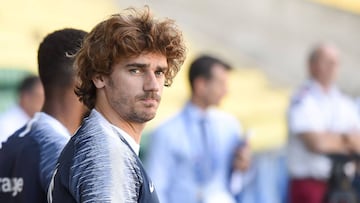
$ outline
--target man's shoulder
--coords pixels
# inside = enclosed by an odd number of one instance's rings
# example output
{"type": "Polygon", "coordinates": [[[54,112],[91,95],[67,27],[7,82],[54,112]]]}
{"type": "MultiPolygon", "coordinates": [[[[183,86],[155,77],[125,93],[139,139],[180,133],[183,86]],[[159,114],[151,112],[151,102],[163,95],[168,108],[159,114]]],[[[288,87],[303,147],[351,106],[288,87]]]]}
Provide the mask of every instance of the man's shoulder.
{"type": "Polygon", "coordinates": [[[359,108],[356,103],[355,99],[354,99],[349,96],[345,94],[342,93],[338,95],[338,101],[340,102],[339,104],[341,105],[341,109],[345,110],[345,112],[347,112],[350,116],[350,114],[354,115],[354,113],[358,115],[359,109],[359,108]]]}
{"type": "Polygon", "coordinates": [[[232,114],[226,111],[215,108],[214,108],[210,110],[210,113],[213,118],[224,119],[225,119],[225,121],[229,120],[231,121],[235,121],[236,119],[236,117],[232,114]]]}
{"type": "Polygon", "coordinates": [[[73,161],[77,163],[84,162],[91,162],[94,160],[102,160],[108,162],[113,157],[105,157],[110,156],[113,152],[119,150],[126,153],[127,147],[120,139],[114,130],[108,126],[103,126],[98,123],[94,123],[84,122],[66,145],[61,156],[63,157],[66,156],[65,160],[66,159],[73,159],[73,161]]]}
{"type": "MultiPolygon", "coordinates": [[[[109,165],[107,160],[104,165],[104,160],[108,159],[107,146],[104,145],[104,143],[97,140],[99,136],[95,135],[87,130],[85,126],[81,126],[78,130],[70,139],[66,144],[61,153],[58,159],[57,173],[58,175],[66,177],[64,180],[69,181],[67,184],[73,183],[73,178],[77,179],[80,174],[86,176],[90,174],[89,169],[99,168],[99,164],[103,164],[104,167],[109,165]]],[[[107,135],[103,135],[104,137],[107,135]]]]}
{"type": "MultiPolygon", "coordinates": [[[[120,191],[121,188],[128,184],[128,181],[137,179],[141,177],[140,169],[137,162],[135,153],[132,152],[128,145],[124,143],[116,133],[107,134],[114,131],[108,132],[95,124],[92,125],[96,125],[89,129],[87,125],[82,125],[80,128],[70,140],[65,147],[60,156],[57,175],[69,185],[69,190],[75,195],[76,199],[80,197],[80,190],[90,195],[94,194],[97,197],[111,198],[110,188],[120,191]],[[94,187],[94,184],[99,184],[99,187],[94,187]]],[[[60,186],[56,185],[55,188],[60,186]]]]}
{"type": "Polygon", "coordinates": [[[354,105],[356,104],[355,99],[351,98],[350,95],[348,95],[342,92],[339,92],[337,95],[338,99],[342,100],[340,101],[347,105],[354,105]]]}
{"type": "Polygon", "coordinates": [[[26,123],[29,119],[29,118],[24,112],[20,112],[20,110],[16,111],[17,108],[13,107],[4,112],[0,115],[0,139],[3,139],[1,138],[2,136],[4,140],[5,139],[12,134],[26,123]]]}
{"type": "Polygon", "coordinates": [[[18,118],[22,118],[26,116],[26,114],[19,105],[15,105],[10,107],[2,113],[0,115],[0,119],[7,119],[7,118],[11,119],[18,118]]]}
{"type": "Polygon", "coordinates": [[[101,126],[101,124],[96,122],[92,122],[88,120],[84,120],[84,121],[80,127],[71,138],[70,141],[75,147],[79,149],[81,148],[85,148],[93,146],[95,144],[100,145],[109,137],[108,134],[113,132],[109,129],[104,128],[106,127],[101,126]]]}
{"type": "Polygon", "coordinates": [[[0,153],[2,154],[17,153],[23,151],[27,146],[32,148],[35,153],[36,150],[34,149],[39,147],[39,146],[38,142],[30,136],[25,136],[32,133],[32,129],[27,126],[29,125],[25,125],[10,136],[4,141],[0,144],[0,153]]]}
{"type": "Polygon", "coordinates": [[[229,112],[214,108],[215,109],[211,109],[210,114],[213,121],[214,122],[213,125],[218,124],[221,126],[225,126],[238,128],[241,127],[241,124],[239,119],[229,112]]]}
{"type": "Polygon", "coordinates": [[[70,138],[70,134],[66,131],[61,131],[54,126],[49,122],[41,118],[37,119],[39,120],[31,120],[26,124],[25,129],[22,133],[19,134],[20,137],[25,137],[33,140],[43,147],[56,146],[60,145],[62,148],[70,138]]]}
{"type": "Polygon", "coordinates": [[[154,132],[162,133],[163,132],[170,132],[168,131],[174,132],[175,128],[176,130],[180,130],[185,126],[183,125],[184,121],[184,116],[182,112],[178,112],[178,113],[169,118],[164,121],[157,127],[156,127],[154,132]]]}
{"type": "Polygon", "coordinates": [[[45,125],[38,125],[37,121],[29,122],[9,137],[6,141],[1,144],[0,149],[0,163],[4,158],[2,157],[6,156],[13,160],[18,159],[24,160],[29,158],[34,160],[42,157],[47,159],[50,157],[56,156],[57,153],[58,155],[65,145],[68,139],[63,135],[57,135],[57,132],[50,127],[45,125]]]}
{"type": "Polygon", "coordinates": [[[306,104],[305,103],[313,98],[311,92],[311,86],[310,84],[306,84],[302,86],[295,90],[296,91],[292,94],[290,102],[290,107],[294,107],[298,106],[306,104]]]}

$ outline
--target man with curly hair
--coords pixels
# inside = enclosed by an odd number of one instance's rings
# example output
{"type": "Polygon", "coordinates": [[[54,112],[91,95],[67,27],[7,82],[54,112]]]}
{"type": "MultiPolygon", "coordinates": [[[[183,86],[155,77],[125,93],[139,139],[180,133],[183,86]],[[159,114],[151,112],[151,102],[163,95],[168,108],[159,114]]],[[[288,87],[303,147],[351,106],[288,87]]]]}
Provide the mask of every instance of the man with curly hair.
{"type": "Polygon", "coordinates": [[[161,97],[163,86],[169,86],[185,59],[185,48],[181,33],[171,20],[158,21],[152,17],[148,8],[143,10],[129,9],[125,14],[117,14],[98,24],[86,37],[82,47],[76,56],[76,65],[79,71],[79,83],[76,92],[80,99],[91,111],[89,116],[85,118],[81,127],[65,147],[59,159],[49,190],[48,198],[49,202],[158,202],[154,186],[144,170],[141,162],[138,157],[141,134],[147,121],[154,119],[161,97]]]}

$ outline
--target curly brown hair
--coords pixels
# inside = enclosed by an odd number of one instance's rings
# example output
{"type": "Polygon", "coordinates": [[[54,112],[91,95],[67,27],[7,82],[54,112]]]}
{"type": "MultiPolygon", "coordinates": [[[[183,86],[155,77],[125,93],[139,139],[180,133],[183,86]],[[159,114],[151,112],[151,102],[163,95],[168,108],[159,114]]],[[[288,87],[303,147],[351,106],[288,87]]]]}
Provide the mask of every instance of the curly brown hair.
{"type": "Polygon", "coordinates": [[[148,7],[140,11],[133,8],[125,10],[128,12],[121,14],[114,14],[108,19],[101,22],[93,28],[91,32],[85,37],[82,47],[76,55],[75,64],[78,69],[79,83],[76,88],[75,91],[81,101],[90,109],[94,108],[96,96],[96,88],[92,81],[94,74],[110,75],[112,71],[112,65],[123,58],[127,58],[139,55],[143,53],[154,52],[159,53],[165,56],[169,67],[165,73],[165,86],[170,86],[173,79],[179,70],[185,59],[186,55],[186,50],[181,31],[178,29],[173,20],[167,19],[160,21],[153,18],[148,7]]]}

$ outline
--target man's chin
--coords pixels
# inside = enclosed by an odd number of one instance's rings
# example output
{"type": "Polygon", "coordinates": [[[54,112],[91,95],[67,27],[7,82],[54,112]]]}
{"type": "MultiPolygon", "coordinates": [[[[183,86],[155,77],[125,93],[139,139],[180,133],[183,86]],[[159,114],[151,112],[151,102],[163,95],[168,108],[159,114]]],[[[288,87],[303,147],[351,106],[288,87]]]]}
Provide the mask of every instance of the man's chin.
{"type": "Polygon", "coordinates": [[[134,119],[135,120],[140,123],[145,123],[155,118],[156,113],[153,113],[149,114],[143,114],[134,119]]]}
{"type": "Polygon", "coordinates": [[[155,112],[154,114],[147,116],[146,116],[145,120],[146,118],[146,122],[151,120],[155,118],[156,114],[155,112]]]}

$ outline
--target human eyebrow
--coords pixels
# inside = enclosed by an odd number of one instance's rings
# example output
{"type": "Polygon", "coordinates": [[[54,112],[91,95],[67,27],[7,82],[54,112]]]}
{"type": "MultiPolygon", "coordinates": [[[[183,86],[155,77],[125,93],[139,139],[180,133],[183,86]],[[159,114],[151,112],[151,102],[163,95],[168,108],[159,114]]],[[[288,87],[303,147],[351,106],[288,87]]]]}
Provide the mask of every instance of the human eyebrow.
{"type": "Polygon", "coordinates": [[[155,69],[158,71],[162,71],[165,72],[168,68],[168,66],[159,66],[155,69]]]}
{"type": "Polygon", "coordinates": [[[131,64],[127,64],[126,67],[131,67],[144,68],[149,67],[149,64],[137,63],[129,63],[131,64]]]}

